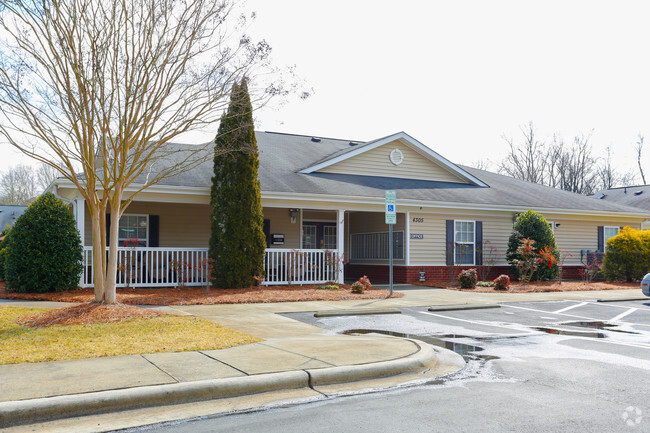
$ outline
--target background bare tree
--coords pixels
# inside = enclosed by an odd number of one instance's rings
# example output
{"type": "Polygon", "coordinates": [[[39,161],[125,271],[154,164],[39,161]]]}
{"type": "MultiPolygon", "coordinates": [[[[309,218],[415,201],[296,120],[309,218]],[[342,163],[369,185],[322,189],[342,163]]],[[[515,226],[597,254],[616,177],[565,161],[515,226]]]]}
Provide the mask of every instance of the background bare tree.
{"type": "Polygon", "coordinates": [[[530,122],[526,127],[519,127],[523,135],[523,140],[517,144],[513,138],[503,137],[509,146],[509,153],[499,165],[499,172],[515,178],[542,184],[546,184],[547,178],[548,163],[547,154],[547,145],[543,142],[537,139],[533,122],[530,122]]]}
{"type": "Polygon", "coordinates": [[[17,165],[0,174],[0,204],[11,205],[28,205],[40,192],[36,183],[36,179],[33,168],[27,165],[17,165]]]}
{"type": "Polygon", "coordinates": [[[643,135],[639,133],[635,148],[637,156],[637,162],[642,180],[643,184],[646,185],[646,181],[643,170],[641,161],[642,157],[642,152],[644,144],[644,137],[643,135]]]}
{"type": "Polygon", "coordinates": [[[507,155],[499,164],[499,171],[512,177],[545,185],[581,194],[589,195],[600,189],[605,189],[620,185],[628,185],[634,182],[634,175],[630,173],[619,173],[613,167],[611,161],[611,151],[607,149],[607,155],[604,159],[594,156],[590,141],[591,135],[575,135],[572,145],[566,145],[562,137],[558,134],[554,134],[550,143],[538,139],[532,121],[525,128],[521,128],[523,136],[522,140],[516,144],[512,139],[505,139],[509,146],[509,151],[507,155]]]}
{"type": "Polygon", "coordinates": [[[35,179],[36,183],[39,193],[44,191],[57,177],[61,176],[60,173],[62,168],[56,168],[51,165],[41,163],[35,170],[35,179]]]}
{"type": "Polygon", "coordinates": [[[253,105],[258,106],[273,96],[287,93],[286,84],[271,69],[268,56],[271,48],[263,41],[255,43],[241,31],[247,26],[247,16],[236,14],[232,0],[191,0],[180,2],[169,0],[49,0],[34,3],[28,0],[0,0],[1,58],[0,67],[0,136],[27,155],[52,167],[76,187],[86,203],[92,223],[94,283],[96,301],[115,304],[115,289],[119,218],[137,192],[165,178],[193,168],[213,156],[211,143],[171,155],[166,144],[183,133],[210,125],[216,130],[219,118],[227,105],[231,86],[245,76],[249,78],[253,105]],[[111,213],[109,256],[104,252],[107,211],[111,213]],[[129,188],[137,179],[137,187],[129,188]]]}

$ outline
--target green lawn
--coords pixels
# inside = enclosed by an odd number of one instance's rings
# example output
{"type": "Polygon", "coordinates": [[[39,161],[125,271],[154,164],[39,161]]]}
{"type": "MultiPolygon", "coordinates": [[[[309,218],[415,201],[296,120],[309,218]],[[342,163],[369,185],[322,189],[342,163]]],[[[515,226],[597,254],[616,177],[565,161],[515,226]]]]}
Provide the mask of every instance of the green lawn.
{"type": "Polygon", "coordinates": [[[15,307],[0,307],[0,364],[47,361],[145,353],[220,349],[260,341],[260,339],[223,327],[204,319],[193,317],[163,316],[109,323],[99,323],[80,325],[57,325],[44,328],[32,328],[21,326],[15,323],[18,318],[46,311],[42,309],[15,307]]]}

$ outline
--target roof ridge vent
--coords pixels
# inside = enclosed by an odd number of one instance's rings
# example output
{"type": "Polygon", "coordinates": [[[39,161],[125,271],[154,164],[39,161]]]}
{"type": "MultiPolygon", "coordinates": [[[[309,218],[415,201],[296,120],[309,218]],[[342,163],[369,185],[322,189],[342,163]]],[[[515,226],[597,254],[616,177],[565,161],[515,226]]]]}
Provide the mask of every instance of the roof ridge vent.
{"type": "Polygon", "coordinates": [[[311,137],[311,141],[317,143],[321,142],[321,139],[316,137],[311,137]]]}
{"type": "Polygon", "coordinates": [[[635,191],[634,194],[636,196],[638,196],[642,194],[644,192],[641,190],[637,191],[635,191]]]}

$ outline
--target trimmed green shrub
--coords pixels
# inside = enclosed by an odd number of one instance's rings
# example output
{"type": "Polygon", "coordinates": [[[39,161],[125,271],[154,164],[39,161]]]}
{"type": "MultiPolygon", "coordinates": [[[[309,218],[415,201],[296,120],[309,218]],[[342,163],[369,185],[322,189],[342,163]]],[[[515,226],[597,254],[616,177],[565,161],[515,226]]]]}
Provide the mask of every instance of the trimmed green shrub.
{"type": "MultiPolygon", "coordinates": [[[[534,254],[539,255],[540,251],[547,247],[551,248],[554,256],[559,260],[559,253],[553,233],[547,220],[540,214],[532,210],[528,210],[518,216],[513,226],[513,231],[508,242],[508,248],[506,254],[506,258],[511,265],[511,271],[516,279],[520,279],[521,276],[516,264],[523,259],[518,250],[523,239],[530,239],[535,241],[534,246],[534,254]]],[[[559,271],[558,263],[553,263],[550,267],[544,266],[539,266],[532,274],[531,281],[540,280],[551,280],[556,278],[559,271]]]]}
{"type": "Polygon", "coordinates": [[[213,285],[219,288],[240,288],[249,287],[263,272],[266,240],[263,229],[263,216],[261,202],[261,188],[258,176],[259,158],[252,114],[252,108],[246,82],[244,79],[240,85],[234,84],[231,94],[231,100],[227,112],[222,117],[215,143],[214,173],[211,192],[211,235],[209,247],[209,257],[214,260],[213,285]]]}
{"type": "Polygon", "coordinates": [[[640,230],[636,230],[629,227],[624,227],[617,235],[608,239],[602,268],[605,279],[609,281],[623,280],[630,281],[643,279],[644,275],[650,271],[650,231],[640,230]]]}
{"type": "Polygon", "coordinates": [[[476,286],[478,279],[477,273],[476,269],[472,268],[473,269],[464,270],[459,273],[457,278],[460,284],[461,288],[468,289],[472,289],[476,286]]]}
{"type": "Polygon", "coordinates": [[[22,292],[43,292],[69,290],[77,287],[82,270],[82,248],[80,236],[72,214],[66,206],[51,193],[45,193],[35,200],[15,222],[8,237],[5,241],[5,277],[7,290],[22,292]]]}
{"type": "Polygon", "coordinates": [[[6,236],[4,240],[0,241],[0,280],[4,280],[4,274],[5,252],[5,248],[7,244],[7,238],[9,234],[11,226],[7,225],[0,233],[0,237],[6,236]]]}

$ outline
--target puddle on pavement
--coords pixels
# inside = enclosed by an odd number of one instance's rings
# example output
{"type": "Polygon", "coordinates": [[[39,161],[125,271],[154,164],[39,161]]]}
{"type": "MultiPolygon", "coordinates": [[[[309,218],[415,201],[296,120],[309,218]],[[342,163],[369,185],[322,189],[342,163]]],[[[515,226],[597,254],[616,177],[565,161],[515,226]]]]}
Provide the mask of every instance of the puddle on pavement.
{"type": "Polygon", "coordinates": [[[572,336],[594,338],[606,338],[604,333],[593,332],[575,331],[558,329],[545,327],[535,327],[531,329],[534,329],[543,332],[551,334],[572,336]]]}
{"type": "Polygon", "coordinates": [[[639,334],[639,332],[629,331],[619,329],[615,329],[618,325],[608,323],[601,321],[587,321],[585,322],[572,322],[562,323],[563,326],[569,326],[585,328],[598,329],[605,330],[613,332],[625,333],[630,334],[639,334]]]}
{"type": "MultiPolygon", "coordinates": [[[[359,329],[354,329],[343,332],[344,335],[355,334],[366,334],[375,333],[405,338],[414,338],[423,342],[450,350],[455,352],[467,359],[476,359],[478,358],[488,360],[498,359],[498,357],[483,355],[476,355],[475,352],[479,352],[484,350],[482,347],[449,341],[434,337],[417,335],[381,330],[359,329]]],[[[473,338],[464,335],[450,334],[446,334],[439,337],[452,339],[465,338],[473,338]]]]}

